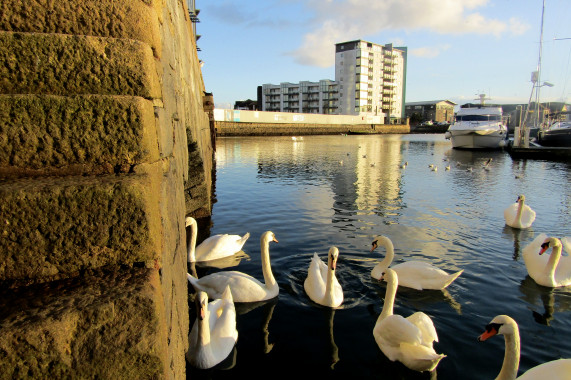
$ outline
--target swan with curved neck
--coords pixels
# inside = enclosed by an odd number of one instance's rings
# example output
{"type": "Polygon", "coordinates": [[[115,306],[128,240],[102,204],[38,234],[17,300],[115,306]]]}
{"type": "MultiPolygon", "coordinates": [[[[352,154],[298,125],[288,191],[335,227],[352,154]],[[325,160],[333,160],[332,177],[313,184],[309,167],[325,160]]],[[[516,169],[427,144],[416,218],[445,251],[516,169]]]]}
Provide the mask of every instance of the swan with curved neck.
{"type": "Polygon", "coordinates": [[[406,318],[393,314],[394,303],[399,279],[398,274],[393,270],[388,268],[382,277],[387,283],[384,305],[373,330],[374,337],[381,351],[392,361],[398,360],[410,369],[418,371],[431,371],[435,369],[439,362],[445,355],[436,353],[433,347],[433,341],[438,342],[437,334],[433,323],[429,316],[421,312],[417,312],[406,318]]]}
{"type": "Polygon", "coordinates": [[[191,227],[191,232],[190,241],[187,241],[187,259],[188,263],[209,261],[231,256],[240,251],[251,234],[247,233],[243,236],[223,234],[219,234],[211,236],[204,240],[200,245],[196,246],[197,236],[197,223],[195,219],[191,217],[186,217],[185,223],[186,227],[191,227]]]}
{"type": "MultiPolygon", "coordinates": [[[[453,282],[456,278],[462,274],[463,270],[450,274],[428,263],[415,260],[411,260],[391,267],[399,275],[399,285],[419,290],[428,289],[444,289],[453,282]]],[[[378,236],[373,240],[371,252],[379,246],[384,247],[386,251],[385,258],[374,267],[370,275],[376,279],[380,279],[382,274],[391,264],[394,258],[394,247],[392,242],[387,236],[378,236]]]]}
{"type": "Polygon", "coordinates": [[[279,287],[273,275],[271,268],[269,252],[269,246],[270,242],[278,242],[273,232],[267,230],[262,236],[260,240],[261,250],[262,272],[263,270],[264,284],[249,275],[238,271],[225,271],[213,273],[198,279],[187,273],[187,279],[196,290],[200,290],[206,292],[211,299],[220,298],[226,286],[230,286],[234,302],[255,302],[268,300],[277,296],[279,292],[279,287]]]}
{"type": "Polygon", "coordinates": [[[223,293],[221,298],[208,303],[208,297],[206,293],[199,291],[196,297],[197,318],[191,330],[189,337],[189,349],[186,355],[189,362],[195,367],[202,369],[211,368],[225,359],[231,352],[237,340],[238,334],[236,327],[236,314],[230,289],[228,286],[223,293]]]}
{"type": "Polygon", "coordinates": [[[505,222],[508,226],[519,229],[528,228],[531,226],[535,219],[536,215],[535,211],[525,204],[525,197],[523,194],[518,196],[516,203],[509,205],[504,211],[504,216],[505,222]]]}
{"type": "Polygon", "coordinates": [[[332,307],[339,307],[343,301],[343,290],[335,275],[336,266],[339,254],[339,250],[335,247],[330,247],[328,254],[328,262],[326,265],[318,256],[316,252],[312,258],[308,271],[307,277],[304,283],[304,288],[311,300],[323,306],[332,307]]]}
{"type": "MultiPolygon", "coordinates": [[[[486,327],[486,331],[478,337],[478,341],[484,341],[497,334],[504,335],[505,345],[505,350],[503,363],[499,374],[496,380],[511,380],[516,379],[519,366],[520,356],[520,342],[519,329],[516,321],[506,315],[497,315],[486,327]]],[[[571,359],[560,359],[544,363],[532,368],[525,372],[522,376],[517,378],[521,380],[542,379],[568,379],[571,372],[571,359]]]]}
{"type": "Polygon", "coordinates": [[[545,234],[540,234],[527,246],[523,250],[522,255],[528,273],[533,280],[540,285],[548,287],[559,287],[571,285],[571,256],[562,256],[562,241],[554,237],[549,237],[545,234]],[[550,255],[543,254],[550,248],[553,248],[550,255]]]}

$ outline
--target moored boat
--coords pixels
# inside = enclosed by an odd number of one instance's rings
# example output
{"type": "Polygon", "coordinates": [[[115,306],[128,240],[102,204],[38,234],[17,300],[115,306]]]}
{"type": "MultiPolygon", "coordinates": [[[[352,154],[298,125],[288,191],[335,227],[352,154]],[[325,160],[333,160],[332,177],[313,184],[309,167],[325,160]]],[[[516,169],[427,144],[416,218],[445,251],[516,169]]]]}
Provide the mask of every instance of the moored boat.
{"type": "Polygon", "coordinates": [[[550,147],[571,147],[571,119],[570,121],[571,112],[560,112],[555,115],[555,120],[545,129],[539,131],[537,140],[540,145],[550,147]]]}
{"type": "Polygon", "coordinates": [[[470,104],[462,106],[456,115],[454,123],[449,128],[445,135],[446,138],[451,140],[453,148],[462,149],[498,149],[505,146],[508,130],[502,119],[502,107],[498,105],[485,105],[485,94],[480,94],[479,98],[480,104],[470,104]]]}

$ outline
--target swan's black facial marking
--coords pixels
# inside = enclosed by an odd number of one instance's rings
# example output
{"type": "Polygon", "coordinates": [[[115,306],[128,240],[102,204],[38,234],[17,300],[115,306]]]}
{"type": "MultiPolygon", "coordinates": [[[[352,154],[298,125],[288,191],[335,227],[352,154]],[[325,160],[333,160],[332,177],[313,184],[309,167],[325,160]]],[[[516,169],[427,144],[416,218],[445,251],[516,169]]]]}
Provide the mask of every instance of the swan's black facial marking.
{"type": "Polygon", "coordinates": [[[378,240],[376,240],[372,242],[372,246],[371,251],[375,250],[378,246],[378,240]]]}
{"type": "Polygon", "coordinates": [[[550,242],[548,241],[541,244],[541,249],[539,253],[539,255],[541,255],[546,251],[547,251],[550,245],[550,242]]]}

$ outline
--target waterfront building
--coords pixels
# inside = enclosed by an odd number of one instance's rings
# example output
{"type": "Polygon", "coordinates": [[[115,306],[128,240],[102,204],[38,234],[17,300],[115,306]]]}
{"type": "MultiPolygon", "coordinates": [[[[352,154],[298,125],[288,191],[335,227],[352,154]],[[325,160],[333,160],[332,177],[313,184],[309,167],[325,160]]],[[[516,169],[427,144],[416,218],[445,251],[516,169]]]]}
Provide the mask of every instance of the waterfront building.
{"type": "Polygon", "coordinates": [[[335,80],[321,80],[317,82],[304,81],[297,83],[264,84],[258,87],[258,103],[261,111],[329,114],[371,116],[382,116],[385,123],[405,123],[405,96],[407,51],[406,47],[393,47],[392,44],[380,45],[361,40],[336,43],[335,62],[335,80]]]}
{"type": "Polygon", "coordinates": [[[283,82],[278,85],[270,84],[264,84],[258,88],[258,95],[263,111],[306,113],[333,114],[337,114],[339,96],[337,82],[325,79],[318,82],[303,81],[298,83],[293,83],[283,82]]]}
{"type": "Polygon", "coordinates": [[[407,51],[407,47],[395,47],[391,44],[381,45],[361,40],[357,40],[336,44],[335,57],[335,78],[339,85],[339,114],[385,116],[385,123],[402,122],[405,117],[405,98],[407,51]]]}
{"type": "Polygon", "coordinates": [[[433,100],[435,101],[410,102],[405,104],[405,116],[410,119],[411,123],[431,121],[433,122],[446,123],[452,123],[454,116],[454,109],[457,104],[448,100],[433,100]]]}

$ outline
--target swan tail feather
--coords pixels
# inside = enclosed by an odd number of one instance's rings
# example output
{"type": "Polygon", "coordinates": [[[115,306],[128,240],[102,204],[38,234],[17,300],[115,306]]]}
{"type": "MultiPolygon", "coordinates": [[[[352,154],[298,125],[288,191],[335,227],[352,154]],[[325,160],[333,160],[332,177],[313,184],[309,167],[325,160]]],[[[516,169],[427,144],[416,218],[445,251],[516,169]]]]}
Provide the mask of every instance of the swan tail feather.
{"type": "Polygon", "coordinates": [[[238,244],[241,246],[243,246],[250,236],[250,233],[248,232],[242,236],[243,237],[238,240],[238,244]]]}
{"type": "Polygon", "coordinates": [[[462,274],[464,270],[461,270],[457,272],[450,275],[444,284],[442,289],[446,288],[448,286],[458,277],[462,274]]]}
{"type": "Polygon", "coordinates": [[[187,279],[191,285],[192,285],[196,292],[197,291],[205,291],[205,289],[201,286],[200,285],[197,278],[188,273],[187,274],[187,279]]]}

